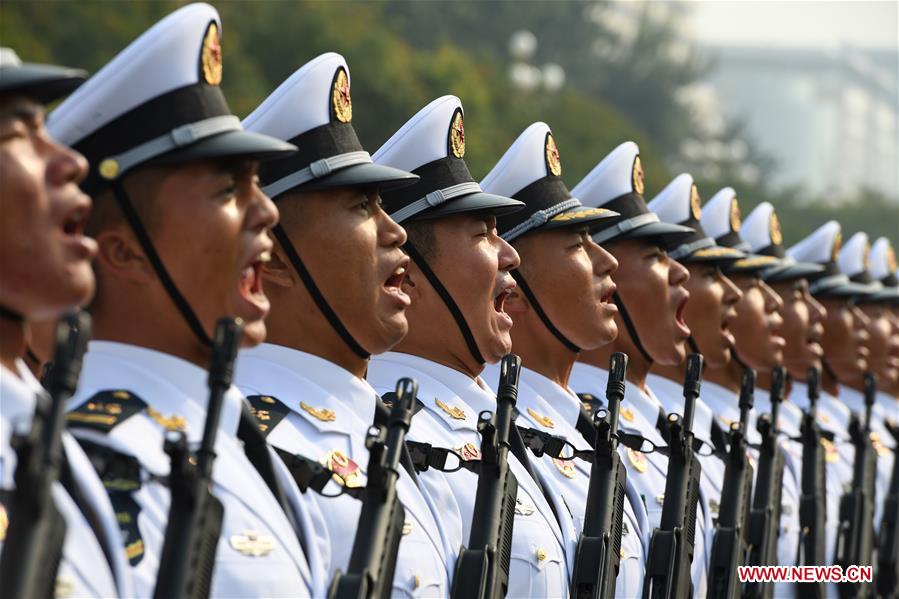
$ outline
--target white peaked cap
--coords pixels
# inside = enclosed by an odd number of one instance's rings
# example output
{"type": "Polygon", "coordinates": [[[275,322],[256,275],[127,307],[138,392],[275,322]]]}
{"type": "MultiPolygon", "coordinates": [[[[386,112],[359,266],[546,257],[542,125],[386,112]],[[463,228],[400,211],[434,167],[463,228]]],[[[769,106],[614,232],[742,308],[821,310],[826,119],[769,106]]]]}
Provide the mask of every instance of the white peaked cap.
{"type": "Polygon", "coordinates": [[[840,224],[834,220],[830,220],[822,225],[805,238],[786,250],[788,256],[799,262],[809,262],[825,266],[824,270],[818,277],[811,280],[809,289],[814,295],[842,296],[846,297],[868,294],[871,290],[866,286],[857,284],[850,281],[848,276],[840,270],[837,260],[842,244],[842,236],[840,224]]]}
{"type": "Polygon", "coordinates": [[[535,122],[525,129],[513,143],[493,168],[484,178],[481,183],[483,190],[502,195],[512,196],[534,182],[551,174],[544,153],[545,140],[551,133],[549,126],[542,122],[535,122]]]}
{"type": "Polygon", "coordinates": [[[678,224],[683,223],[694,217],[691,206],[692,190],[694,183],[693,176],[685,172],[677,176],[656,195],[648,204],[648,208],[657,215],[661,221],[678,224]]]}
{"type": "Polygon", "coordinates": [[[837,263],[841,271],[852,279],[853,278],[864,273],[868,270],[868,262],[870,247],[868,235],[863,232],[857,232],[843,245],[839,252],[837,263]]]}
{"type": "Polygon", "coordinates": [[[248,130],[272,136],[295,144],[300,149],[297,153],[282,160],[265,165],[259,172],[266,194],[276,199],[291,190],[310,190],[349,186],[377,185],[380,189],[413,184],[418,178],[405,171],[372,164],[371,156],[363,148],[352,125],[353,109],[349,68],[343,56],[331,51],[316,57],[298,69],[267,97],[242,123],[248,130]]]}
{"type": "Polygon", "coordinates": [[[823,266],[807,262],[800,263],[787,256],[784,250],[781,226],[773,205],[768,202],[762,202],[744,219],[740,228],[739,235],[749,246],[749,252],[780,258],[780,263],[762,272],[762,278],[769,282],[776,282],[809,277],[820,273],[824,270],[823,266]]]}
{"type": "Polygon", "coordinates": [[[116,56],[50,114],[47,128],[54,138],[82,152],[89,159],[91,170],[83,185],[88,190],[113,182],[134,168],[151,160],[175,162],[239,155],[253,156],[261,160],[279,157],[296,151],[296,147],[273,138],[244,131],[238,118],[231,113],[220,87],[223,74],[222,54],[220,42],[221,23],[217,11],[208,4],[196,3],[182,7],[155,24],[116,56]]]}
{"type": "Polygon", "coordinates": [[[468,212],[487,212],[497,215],[520,209],[524,204],[505,196],[484,192],[479,184],[472,177],[464,160],[466,136],[462,103],[456,96],[446,95],[434,100],[420,110],[383,144],[374,155],[374,164],[411,171],[420,177],[419,182],[402,190],[390,191],[382,194],[385,208],[394,220],[401,223],[415,218],[432,218],[468,212]]]}

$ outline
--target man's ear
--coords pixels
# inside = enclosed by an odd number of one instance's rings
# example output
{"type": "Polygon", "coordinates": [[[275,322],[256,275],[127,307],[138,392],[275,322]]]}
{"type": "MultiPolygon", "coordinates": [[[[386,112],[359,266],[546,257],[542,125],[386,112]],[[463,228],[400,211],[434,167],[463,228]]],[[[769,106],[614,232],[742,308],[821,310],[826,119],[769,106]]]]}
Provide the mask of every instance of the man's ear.
{"type": "Polygon", "coordinates": [[[264,281],[281,287],[288,288],[293,287],[297,281],[294,277],[295,273],[280,245],[276,243],[271,253],[271,260],[263,264],[262,271],[262,276],[264,281]]]}
{"type": "Polygon", "coordinates": [[[141,284],[149,284],[155,280],[156,276],[152,267],[131,231],[121,227],[114,227],[97,233],[95,237],[99,249],[96,261],[98,267],[108,275],[141,284]]]}
{"type": "Polygon", "coordinates": [[[503,307],[504,311],[510,314],[523,314],[530,310],[530,305],[524,294],[518,286],[512,289],[509,295],[506,299],[503,307]]]}

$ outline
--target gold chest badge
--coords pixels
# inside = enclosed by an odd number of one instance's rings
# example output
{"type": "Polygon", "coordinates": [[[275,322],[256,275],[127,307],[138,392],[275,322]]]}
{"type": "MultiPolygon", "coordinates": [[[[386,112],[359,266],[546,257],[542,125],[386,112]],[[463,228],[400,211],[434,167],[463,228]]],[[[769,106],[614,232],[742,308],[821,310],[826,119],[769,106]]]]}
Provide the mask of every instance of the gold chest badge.
{"type": "Polygon", "coordinates": [[[332,410],[324,408],[316,408],[309,405],[302,401],[300,404],[301,409],[308,413],[317,419],[324,422],[331,422],[336,420],[336,413],[332,410]]]}
{"type": "Polygon", "coordinates": [[[619,413],[620,417],[629,422],[634,422],[635,416],[633,410],[629,408],[622,408],[619,413]]]}
{"type": "Polygon", "coordinates": [[[528,413],[537,423],[546,428],[554,428],[554,424],[553,420],[546,416],[542,415],[535,411],[531,408],[527,408],[528,413]]]}
{"type": "Polygon", "coordinates": [[[557,458],[551,458],[554,464],[561,474],[567,478],[572,479],[576,476],[576,470],[572,460],[564,460],[557,458]]]}
{"type": "Polygon", "coordinates": [[[627,447],[627,453],[628,459],[634,469],[641,473],[645,473],[648,468],[648,464],[647,459],[644,453],[627,447]]]}
{"type": "Polygon", "coordinates": [[[820,440],[822,446],[825,450],[825,458],[826,462],[830,463],[834,463],[838,461],[839,457],[838,451],[836,447],[832,442],[827,439],[822,437],[820,440]]]}
{"type": "Polygon", "coordinates": [[[465,461],[477,461],[482,459],[482,455],[478,447],[473,442],[468,442],[463,445],[454,448],[454,451],[460,455],[465,461]]]}
{"type": "Polygon", "coordinates": [[[340,484],[350,488],[362,487],[364,483],[363,475],[359,466],[351,459],[339,450],[334,449],[329,452],[319,461],[336,475],[332,478],[340,484]]]}
{"type": "Polygon", "coordinates": [[[261,535],[257,532],[252,530],[245,530],[239,534],[230,536],[230,544],[233,549],[244,555],[252,557],[259,557],[267,555],[273,550],[275,545],[274,538],[268,535],[261,535]]]}
{"type": "Polygon", "coordinates": [[[456,406],[450,406],[438,398],[435,397],[435,402],[438,407],[447,414],[454,419],[459,420],[465,420],[466,416],[464,410],[456,406]]]}
{"type": "Polygon", "coordinates": [[[352,100],[351,100],[349,79],[346,70],[341,66],[335,74],[332,91],[332,105],[334,112],[335,118],[342,123],[349,123],[352,119],[352,100]]]}
{"type": "Polygon", "coordinates": [[[217,86],[221,83],[223,71],[222,52],[218,31],[217,24],[214,22],[209,24],[203,42],[203,46],[201,56],[201,63],[204,80],[209,85],[217,86]]]}

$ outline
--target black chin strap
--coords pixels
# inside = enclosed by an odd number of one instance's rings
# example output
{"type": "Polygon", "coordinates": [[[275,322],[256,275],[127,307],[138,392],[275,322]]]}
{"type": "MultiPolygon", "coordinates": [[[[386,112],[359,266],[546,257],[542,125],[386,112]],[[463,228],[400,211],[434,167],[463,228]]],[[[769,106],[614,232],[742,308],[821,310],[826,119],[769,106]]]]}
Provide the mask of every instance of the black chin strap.
{"type": "Polygon", "coordinates": [[[4,306],[0,305],[0,317],[18,323],[24,322],[24,317],[20,314],[4,306]]]}
{"type": "Polygon", "coordinates": [[[651,365],[654,361],[643,345],[638,335],[637,330],[621,297],[617,291],[613,295],[613,299],[618,309],[628,333],[637,349],[645,360],[651,365]]]}
{"type": "Polygon", "coordinates": [[[311,275],[281,225],[273,227],[273,234],[284,250],[293,267],[318,308],[346,345],[359,357],[367,360],[371,354],[367,351],[355,340],[331,307],[315,283],[311,275]]]}
{"type": "Polygon", "coordinates": [[[740,366],[743,371],[750,367],[742,360],[737,352],[735,347],[731,347],[731,356],[734,361],[740,366]]]}
{"type": "Polygon", "coordinates": [[[180,292],[164,266],[147,232],[126,193],[121,180],[116,180],[112,187],[115,198],[120,209],[131,228],[165,290],[199,341],[207,347],[211,347],[211,340],[194,312],[184,297],[180,292]]]}
{"type": "Polygon", "coordinates": [[[441,298],[455,321],[463,337],[470,354],[479,365],[486,363],[478,348],[472,332],[457,304],[424,259],[411,242],[407,241],[403,248],[441,298]]]}
{"type": "Polygon", "coordinates": [[[825,373],[834,381],[839,382],[835,372],[832,367],[829,363],[826,358],[822,357],[821,361],[822,363],[822,367],[825,373]]]}
{"type": "Polygon", "coordinates": [[[551,321],[542,308],[535,295],[525,280],[520,271],[512,269],[511,274],[514,279],[534,309],[541,321],[552,334],[558,340],[567,348],[572,351],[578,353],[582,351],[580,347],[573,343],[558,330],[551,321]]]}
{"type": "Polygon", "coordinates": [[[697,343],[692,335],[687,338],[687,342],[690,348],[692,353],[702,354],[699,348],[697,343]]]}

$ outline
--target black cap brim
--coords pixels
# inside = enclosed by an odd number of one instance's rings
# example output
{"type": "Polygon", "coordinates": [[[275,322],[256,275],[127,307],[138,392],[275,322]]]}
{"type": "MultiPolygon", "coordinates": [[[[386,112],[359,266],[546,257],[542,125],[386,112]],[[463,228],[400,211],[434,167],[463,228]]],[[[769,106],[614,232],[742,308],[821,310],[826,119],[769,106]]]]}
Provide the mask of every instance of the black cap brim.
{"type": "Polygon", "coordinates": [[[308,191],[343,187],[366,186],[375,186],[379,189],[395,189],[414,184],[419,180],[419,176],[403,170],[380,164],[370,163],[363,163],[340,169],[324,177],[318,178],[296,187],[295,190],[308,191]]]}
{"type": "Polygon", "coordinates": [[[57,100],[69,94],[82,84],[87,79],[87,73],[82,70],[51,65],[33,64],[24,64],[20,66],[0,68],[0,94],[22,94],[33,98],[43,104],[57,100]]]}
{"type": "Polygon", "coordinates": [[[851,282],[838,284],[813,291],[812,295],[816,297],[850,297],[867,296],[871,294],[871,290],[868,286],[851,282]]]}
{"type": "Polygon", "coordinates": [[[774,283],[803,278],[808,278],[819,274],[824,271],[824,266],[817,264],[799,262],[778,267],[772,267],[771,271],[763,273],[763,277],[765,281],[774,283]]]}
{"type": "Polygon", "coordinates": [[[258,160],[262,162],[286,156],[296,151],[296,146],[273,137],[243,130],[235,130],[222,133],[202,139],[187,147],[169,152],[149,162],[156,164],[175,164],[204,159],[222,158],[234,156],[244,156],[258,160]]]}
{"type": "MultiPolygon", "coordinates": [[[[660,222],[651,222],[639,226],[625,232],[616,235],[598,243],[607,243],[621,240],[653,238],[653,240],[658,241],[663,247],[670,247],[679,241],[693,234],[694,230],[689,227],[672,223],[660,222]]],[[[606,229],[601,228],[596,232],[601,232],[606,229]]],[[[618,221],[611,224],[617,224],[622,221],[618,221]]]]}
{"type": "Polygon", "coordinates": [[[862,303],[877,303],[881,302],[895,305],[899,304],[899,287],[886,287],[874,293],[861,299],[862,303]]]}
{"type": "Polygon", "coordinates": [[[513,213],[523,208],[525,204],[517,200],[510,198],[485,192],[477,192],[460,197],[451,199],[436,207],[426,210],[418,215],[414,216],[408,220],[426,220],[464,213],[484,213],[496,216],[500,216],[513,213]]]}

